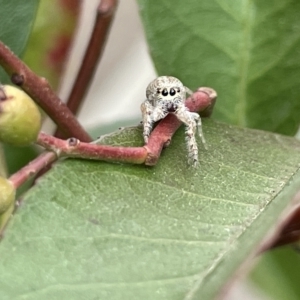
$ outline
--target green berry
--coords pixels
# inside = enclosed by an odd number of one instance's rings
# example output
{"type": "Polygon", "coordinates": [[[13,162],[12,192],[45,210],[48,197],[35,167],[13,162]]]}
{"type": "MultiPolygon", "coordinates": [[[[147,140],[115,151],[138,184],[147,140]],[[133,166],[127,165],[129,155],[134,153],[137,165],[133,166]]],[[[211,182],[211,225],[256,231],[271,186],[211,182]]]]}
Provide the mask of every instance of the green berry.
{"type": "Polygon", "coordinates": [[[15,87],[7,85],[0,86],[0,141],[17,146],[25,146],[35,142],[41,127],[41,115],[39,109],[31,98],[23,91],[15,87]]]}
{"type": "Polygon", "coordinates": [[[14,202],[15,198],[15,189],[11,182],[5,178],[4,177],[0,177],[0,214],[4,213],[11,205],[14,202]]]}

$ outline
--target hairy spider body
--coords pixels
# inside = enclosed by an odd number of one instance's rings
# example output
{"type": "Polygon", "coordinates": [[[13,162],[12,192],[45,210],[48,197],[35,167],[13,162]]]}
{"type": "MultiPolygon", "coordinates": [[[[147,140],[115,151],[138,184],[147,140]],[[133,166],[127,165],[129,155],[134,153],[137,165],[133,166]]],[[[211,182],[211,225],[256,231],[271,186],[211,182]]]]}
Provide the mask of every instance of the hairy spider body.
{"type": "Polygon", "coordinates": [[[192,94],[191,90],[184,86],[180,80],[174,77],[168,76],[161,76],[152,81],[148,86],[146,90],[146,95],[147,99],[142,103],[141,108],[143,120],[143,135],[145,143],[147,144],[154,123],[166,117],[170,113],[174,114],[178,119],[186,125],[186,139],[188,151],[188,160],[196,167],[198,163],[198,151],[197,142],[195,136],[198,127],[198,133],[204,145],[205,141],[202,130],[202,126],[200,116],[196,113],[189,111],[185,105],[186,94],[192,94]]]}

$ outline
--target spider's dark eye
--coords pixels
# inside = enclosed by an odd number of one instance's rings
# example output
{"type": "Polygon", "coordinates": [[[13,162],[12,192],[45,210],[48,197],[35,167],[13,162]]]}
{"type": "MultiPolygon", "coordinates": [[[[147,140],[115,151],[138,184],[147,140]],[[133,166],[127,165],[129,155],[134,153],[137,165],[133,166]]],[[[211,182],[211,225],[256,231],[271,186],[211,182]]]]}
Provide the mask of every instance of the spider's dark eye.
{"type": "Polygon", "coordinates": [[[177,92],[179,93],[180,92],[180,88],[177,88],[177,92]]]}
{"type": "Polygon", "coordinates": [[[170,90],[170,95],[173,96],[177,93],[176,92],[172,87],[170,90]]]}
{"type": "Polygon", "coordinates": [[[167,96],[168,95],[168,91],[165,87],[162,92],[163,97],[164,96],[167,96]]]}
{"type": "Polygon", "coordinates": [[[157,94],[160,94],[161,93],[161,89],[159,88],[157,88],[157,94]]]}

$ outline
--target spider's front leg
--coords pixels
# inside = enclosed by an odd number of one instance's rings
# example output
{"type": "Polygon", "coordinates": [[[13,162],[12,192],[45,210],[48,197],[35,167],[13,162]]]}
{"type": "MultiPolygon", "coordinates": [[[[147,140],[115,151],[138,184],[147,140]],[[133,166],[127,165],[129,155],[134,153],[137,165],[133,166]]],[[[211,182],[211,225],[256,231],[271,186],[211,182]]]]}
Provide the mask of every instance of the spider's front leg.
{"type": "MultiPolygon", "coordinates": [[[[184,103],[182,103],[175,112],[175,114],[180,121],[181,121],[187,126],[186,131],[186,138],[188,150],[188,155],[189,161],[191,161],[194,167],[198,165],[198,149],[197,142],[195,136],[195,135],[197,128],[197,121],[195,115],[197,115],[196,113],[189,112],[187,108],[185,107],[184,103]]],[[[202,135],[202,142],[203,140],[203,133],[202,135]]]]}
{"type": "Polygon", "coordinates": [[[168,113],[160,106],[153,107],[149,101],[150,100],[145,100],[141,105],[142,116],[143,120],[143,135],[145,144],[147,144],[149,139],[149,137],[153,127],[153,124],[159,120],[163,119],[168,113]]]}
{"type": "Polygon", "coordinates": [[[152,129],[153,124],[152,117],[153,112],[154,108],[148,100],[146,100],[141,104],[141,108],[143,123],[143,135],[145,144],[149,143],[148,142],[148,139],[152,129]]]}
{"type": "Polygon", "coordinates": [[[191,96],[193,95],[193,91],[187,87],[186,86],[184,87],[187,94],[191,96]]]}

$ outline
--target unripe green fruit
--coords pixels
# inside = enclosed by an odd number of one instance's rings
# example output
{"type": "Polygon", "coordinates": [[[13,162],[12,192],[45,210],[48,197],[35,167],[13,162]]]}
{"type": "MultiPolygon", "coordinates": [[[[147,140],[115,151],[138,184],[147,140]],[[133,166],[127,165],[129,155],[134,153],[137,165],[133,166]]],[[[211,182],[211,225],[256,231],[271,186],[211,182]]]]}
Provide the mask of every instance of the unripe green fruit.
{"type": "Polygon", "coordinates": [[[14,202],[15,198],[15,189],[11,182],[3,177],[0,177],[0,215],[6,211],[11,205],[14,202]]]}
{"type": "Polygon", "coordinates": [[[28,145],[36,141],[39,132],[41,127],[41,115],[39,109],[31,98],[24,92],[15,87],[7,85],[0,86],[0,141],[17,146],[23,146],[28,145]]]}

